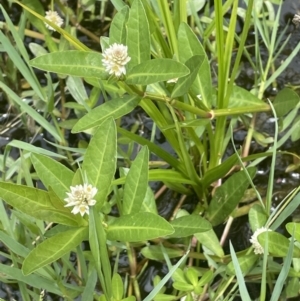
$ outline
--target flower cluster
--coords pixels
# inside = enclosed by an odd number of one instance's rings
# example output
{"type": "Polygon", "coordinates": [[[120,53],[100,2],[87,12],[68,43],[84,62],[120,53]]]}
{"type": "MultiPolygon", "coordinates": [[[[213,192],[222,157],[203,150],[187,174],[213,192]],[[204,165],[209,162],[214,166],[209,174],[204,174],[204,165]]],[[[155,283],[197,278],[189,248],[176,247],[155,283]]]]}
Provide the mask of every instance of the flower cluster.
{"type": "Polygon", "coordinates": [[[251,237],[250,240],[254,249],[254,253],[257,254],[262,254],[264,253],[264,249],[263,248],[259,242],[257,238],[259,237],[257,236],[264,232],[268,231],[272,231],[272,230],[265,227],[261,227],[263,228],[258,228],[251,237]]]}
{"type": "Polygon", "coordinates": [[[125,76],[126,72],[125,66],[131,59],[127,54],[128,49],[126,45],[120,44],[115,43],[112,45],[103,52],[103,57],[102,62],[106,70],[109,74],[113,74],[117,77],[120,77],[123,73],[125,76]]]}
{"type": "Polygon", "coordinates": [[[89,206],[94,206],[96,202],[97,201],[93,199],[97,192],[97,188],[93,187],[94,186],[87,184],[83,184],[85,185],[81,185],[71,186],[70,188],[71,192],[67,192],[68,197],[63,200],[67,202],[68,203],[64,206],[67,207],[74,206],[74,207],[71,212],[74,214],[80,213],[82,217],[85,213],[89,215],[89,206]]]}
{"type": "MultiPolygon", "coordinates": [[[[45,20],[46,19],[50,21],[59,27],[61,27],[63,24],[63,19],[58,15],[59,14],[55,11],[50,10],[46,12],[45,20]]],[[[55,31],[55,29],[45,22],[45,26],[50,30],[55,31]]]]}

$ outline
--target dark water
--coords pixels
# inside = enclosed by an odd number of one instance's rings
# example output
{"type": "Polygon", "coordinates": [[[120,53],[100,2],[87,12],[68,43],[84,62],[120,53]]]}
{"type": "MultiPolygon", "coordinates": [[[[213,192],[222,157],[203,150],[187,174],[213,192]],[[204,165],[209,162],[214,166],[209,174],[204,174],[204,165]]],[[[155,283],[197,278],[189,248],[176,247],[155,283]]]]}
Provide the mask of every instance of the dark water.
{"type": "MultiPolygon", "coordinates": [[[[290,173],[285,172],[286,167],[293,162],[291,156],[285,155],[277,156],[275,180],[276,181],[275,190],[274,205],[279,202],[294,188],[300,185],[300,175],[298,171],[290,173]]],[[[29,142],[36,146],[51,150],[55,150],[44,141],[53,139],[45,132],[33,137],[29,130],[20,122],[14,126],[10,126],[0,137],[0,149],[2,153],[6,144],[13,139],[29,142]]],[[[295,47],[300,39],[300,28],[295,28],[291,21],[295,13],[300,7],[300,1],[293,1],[287,0],[283,3],[281,18],[281,26],[283,27],[290,23],[286,32],[286,37],[291,34],[291,39],[282,55],[277,60],[277,66],[284,60],[295,47]]],[[[247,218],[242,217],[235,220],[224,247],[225,252],[229,254],[229,239],[233,242],[236,251],[245,249],[249,244],[250,231],[247,218]]],[[[298,55],[278,79],[276,88],[272,87],[266,92],[266,97],[272,97],[287,84],[296,85],[300,84],[300,55],[298,55]]],[[[143,298],[153,289],[152,280],[155,275],[164,276],[168,271],[164,263],[149,261],[147,266],[139,280],[143,298]]],[[[138,121],[141,135],[146,138],[150,138],[153,122],[141,109],[138,108],[124,119],[123,128],[131,129],[138,121]]],[[[101,1],[98,1],[94,12],[85,12],[81,25],[99,36],[105,34],[106,23],[90,17],[93,15],[100,16],[101,1]]],[[[179,200],[180,196],[172,191],[166,191],[158,200],[157,206],[160,214],[166,218],[170,217],[179,200]]],[[[0,93],[0,126],[4,128],[17,117],[18,112],[10,108],[4,95],[0,93]]],[[[237,81],[239,85],[248,89],[252,88],[254,77],[253,71],[249,63],[244,59],[243,68],[237,81]]],[[[17,285],[0,283],[0,297],[6,300],[22,300],[17,285]]],[[[270,159],[266,159],[259,166],[259,171],[255,181],[263,190],[267,187],[270,159]]],[[[7,0],[0,0],[2,4],[15,24],[17,24],[22,12],[18,5],[9,6],[7,0]]],[[[271,134],[274,130],[274,122],[270,116],[263,113],[258,118],[260,129],[271,134]]],[[[80,140],[88,141],[89,136],[84,134],[73,135],[66,130],[66,139],[71,146],[76,146],[80,140]]],[[[82,34],[78,32],[79,39],[92,49],[100,50],[99,44],[82,34]]],[[[129,273],[129,268],[127,255],[124,251],[120,256],[120,271],[129,273]]],[[[171,151],[161,132],[156,131],[155,142],[166,150],[171,151]]],[[[182,206],[191,213],[197,204],[197,198],[189,197],[182,206]]],[[[296,153],[300,148],[299,141],[293,143],[289,140],[282,149],[296,153]]],[[[234,135],[236,146],[242,145],[246,132],[242,129],[234,135]]],[[[248,287],[253,298],[259,296],[259,286],[254,284],[248,287]]],[[[260,152],[266,150],[254,142],[251,147],[251,152],[260,152]]],[[[63,299],[47,294],[45,300],[61,300],[63,299]]],[[[39,42],[41,41],[26,37],[25,44],[27,45],[31,42],[39,42]]],[[[77,1],[69,1],[68,4],[76,11],[77,1]]],[[[151,188],[155,191],[160,187],[160,183],[153,183],[151,188]]],[[[268,53],[262,46],[261,53],[267,60],[268,53]]],[[[10,264],[6,258],[0,256],[0,263],[10,264]]],[[[40,1],[46,10],[50,1],[40,1]]],[[[254,40],[250,33],[247,43],[251,45],[254,40]]],[[[18,150],[13,150],[11,154],[15,159],[18,155],[18,150]]],[[[215,231],[221,235],[223,229],[221,225],[215,231]]],[[[112,8],[109,4],[105,9],[111,14],[112,8]]],[[[41,84],[44,80],[43,73],[39,73],[41,84]]],[[[7,252],[5,246],[0,244],[0,250],[7,252]]],[[[21,88],[12,83],[12,87],[17,90],[21,88]]],[[[138,254],[138,261],[143,261],[142,256],[138,254]]],[[[4,21],[2,16],[0,13],[0,21],[4,21]]],[[[171,289],[171,282],[166,286],[171,289]]],[[[229,146],[228,152],[233,153],[229,146]]]]}

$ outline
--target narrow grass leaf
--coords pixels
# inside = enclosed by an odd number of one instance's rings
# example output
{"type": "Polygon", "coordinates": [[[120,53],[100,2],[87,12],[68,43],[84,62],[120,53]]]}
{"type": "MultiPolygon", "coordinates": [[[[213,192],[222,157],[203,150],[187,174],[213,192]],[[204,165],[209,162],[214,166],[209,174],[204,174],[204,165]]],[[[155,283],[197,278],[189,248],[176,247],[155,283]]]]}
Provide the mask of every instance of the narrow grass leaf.
{"type": "Polygon", "coordinates": [[[96,208],[101,208],[104,203],[109,192],[112,180],[113,180],[116,168],[117,152],[117,145],[116,128],[114,120],[110,118],[104,121],[99,127],[92,138],[86,151],[84,159],[82,166],[83,174],[87,173],[86,174],[90,185],[91,184],[98,189],[98,191],[95,197],[97,201],[96,208]]]}
{"type": "MultiPolygon", "coordinates": [[[[212,199],[207,211],[207,216],[209,221],[215,226],[223,222],[231,213],[235,208],[243,196],[246,190],[250,183],[249,182],[247,176],[244,171],[239,171],[231,176],[222,186],[218,187],[215,194],[212,199]]],[[[256,168],[248,168],[249,175],[253,178],[256,172],[256,168]]]]}
{"type": "Polygon", "coordinates": [[[147,146],[144,146],[138,154],[136,158],[132,164],[126,178],[123,197],[123,210],[122,214],[138,213],[140,210],[145,197],[148,186],[148,164],[149,154],[147,146]]]}
{"type": "Polygon", "coordinates": [[[59,143],[63,140],[62,139],[56,128],[52,125],[41,115],[25,102],[14,92],[2,82],[0,82],[0,88],[19,106],[20,106],[21,110],[26,113],[31,117],[56,139],[59,143]]]}
{"type": "Polygon", "coordinates": [[[60,289],[57,283],[52,279],[47,279],[38,275],[32,274],[34,275],[24,275],[20,269],[19,267],[13,267],[9,265],[0,263],[0,269],[2,274],[5,275],[6,280],[19,281],[28,284],[28,285],[38,289],[42,289],[47,290],[47,291],[57,295],[63,297],[64,294],[60,289]]]}
{"type": "Polygon", "coordinates": [[[169,271],[167,275],[159,282],[149,294],[143,301],[152,301],[155,297],[161,290],[164,286],[169,280],[175,272],[182,264],[186,260],[189,253],[189,251],[185,253],[185,254],[169,271]]]}
{"type": "Polygon", "coordinates": [[[95,268],[93,267],[92,267],[89,272],[87,278],[86,284],[83,292],[81,298],[86,301],[93,301],[94,299],[94,293],[97,281],[97,273],[95,268]]]}
{"type": "Polygon", "coordinates": [[[91,51],[86,51],[71,50],[65,51],[55,52],[43,55],[33,59],[30,62],[31,66],[43,70],[56,73],[75,76],[80,77],[93,77],[101,79],[105,79],[108,75],[104,68],[102,64],[102,55],[99,53],[91,51]]]}
{"type": "Polygon", "coordinates": [[[40,180],[42,181],[46,188],[52,187],[57,196],[63,200],[66,196],[66,192],[69,192],[72,181],[74,174],[75,173],[64,165],[60,163],[55,160],[45,156],[36,154],[31,154],[31,160],[40,180]]]}
{"type": "Polygon", "coordinates": [[[121,98],[116,98],[108,101],[92,110],[78,121],[72,129],[72,133],[76,133],[99,126],[104,120],[110,117],[117,119],[131,112],[138,104],[141,98],[135,96],[127,95],[121,98]]]}
{"type": "Polygon", "coordinates": [[[15,66],[18,66],[18,70],[20,71],[24,78],[29,84],[35,92],[42,100],[46,100],[44,93],[36,77],[32,71],[28,68],[24,62],[24,61],[16,50],[12,45],[8,38],[4,35],[2,31],[0,31],[0,42],[4,48],[4,51],[8,54],[10,58],[13,62],[15,66]]]}
{"type": "Polygon", "coordinates": [[[172,234],[174,231],[173,227],[163,218],[154,214],[146,212],[139,212],[141,213],[130,215],[126,215],[116,219],[110,224],[107,229],[107,238],[110,240],[116,240],[128,242],[134,242],[146,240],[153,239],[166,236],[172,234]]]}
{"type": "Polygon", "coordinates": [[[230,253],[232,258],[233,266],[234,266],[237,279],[239,287],[240,295],[242,301],[251,301],[251,299],[247,290],[243,274],[241,269],[235,252],[231,242],[230,243],[230,253]]]}
{"type": "MultiPolygon", "coordinates": [[[[258,258],[257,255],[253,252],[250,254],[243,255],[243,256],[238,258],[238,262],[242,273],[245,274],[249,272],[256,262],[258,258]]],[[[227,265],[226,272],[227,274],[231,276],[237,275],[235,270],[236,270],[234,261],[232,261],[227,265]]]]}
{"type": "Polygon", "coordinates": [[[145,11],[143,4],[141,0],[134,0],[132,3],[127,24],[127,40],[126,44],[128,47],[128,53],[131,58],[128,64],[128,69],[140,64],[145,61],[150,60],[150,36],[148,20],[145,11]]]}
{"type": "Polygon", "coordinates": [[[169,237],[185,237],[190,236],[196,233],[205,232],[211,230],[211,225],[208,221],[201,217],[202,216],[191,214],[193,215],[184,216],[177,218],[170,222],[175,231],[173,234],[169,235],[169,237]]]}
{"type": "Polygon", "coordinates": [[[16,240],[5,233],[6,232],[0,231],[0,240],[10,251],[11,252],[19,256],[24,258],[29,254],[30,250],[21,244],[16,240]]]}
{"type": "Polygon", "coordinates": [[[286,280],[288,276],[290,270],[293,257],[294,243],[294,236],[293,234],[290,240],[288,251],[285,258],[284,259],[282,268],[276,281],[275,287],[274,287],[270,301],[275,301],[280,300],[281,293],[283,288],[286,284],[286,280]]]}
{"type": "Polygon", "coordinates": [[[161,59],[154,59],[146,61],[134,67],[130,70],[126,79],[126,83],[130,84],[143,85],[147,85],[158,82],[165,81],[175,78],[179,78],[188,74],[189,74],[189,69],[183,64],[171,59],[159,58],[161,59]]]}
{"type": "Polygon", "coordinates": [[[43,267],[59,259],[63,256],[77,247],[82,241],[87,239],[88,233],[88,227],[82,227],[69,230],[65,232],[60,233],[52,237],[47,239],[30,252],[30,253],[26,258],[23,263],[22,270],[24,275],[28,275],[32,273],[38,269],[43,267]]]}

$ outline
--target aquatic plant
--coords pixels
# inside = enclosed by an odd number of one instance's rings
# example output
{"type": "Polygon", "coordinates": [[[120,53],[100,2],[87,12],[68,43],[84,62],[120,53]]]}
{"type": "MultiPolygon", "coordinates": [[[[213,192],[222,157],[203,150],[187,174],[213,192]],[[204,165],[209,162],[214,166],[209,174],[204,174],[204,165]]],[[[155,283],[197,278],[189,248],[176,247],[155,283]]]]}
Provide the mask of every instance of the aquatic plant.
{"type": "Polygon", "coordinates": [[[272,208],[273,181],[277,150],[290,138],[299,139],[295,131],[300,125],[296,116],[300,103],[298,94],[288,88],[280,91],[273,101],[264,100],[264,93],[299,51],[300,44],[276,70],[276,58],[283,51],[278,34],[280,6],[276,14],[271,3],[253,6],[254,0],[246,1],[246,8],[238,8],[238,1],[214,2],[214,19],[204,1],[158,1],[112,1],[116,11],[109,28],[109,34],[100,38],[102,53],[92,50],[74,36],[70,9],[56,1],[65,19],[64,28],[49,21],[38,1],[17,2],[27,12],[26,18],[44,35],[45,47],[32,43],[29,47],[36,57],[31,60],[22,41],[25,26],[16,29],[4,9],[0,6],[15,45],[0,31],[1,48],[30,85],[30,95],[42,109],[38,110],[12,90],[6,78],[1,78],[0,87],[14,105],[20,108],[21,114],[31,118],[52,136],[53,152],[19,141],[10,142],[3,157],[5,167],[11,147],[19,147],[21,155],[8,171],[4,168],[0,191],[2,201],[0,239],[10,250],[3,254],[14,266],[0,265],[4,279],[17,281],[24,300],[38,297],[40,288],[71,301],[81,295],[82,300],[142,300],[138,279],[149,260],[165,261],[169,270],[164,278],[154,277],[155,287],[144,300],[176,300],[186,296],[186,300],[229,300],[238,294],[244,300],[250,300],[245,283],[261,281],[260,300],[266,300],[267,290],[271,291],[271,300],[278,300],[280,294],[299,295],[299,223],[287,223],[286,228],[291,237],[287,238],[276,231],[300,203],[300,196],[296,188],[277,208],[272,208]],[[171,219],[167,220],[158,214],[154,194],[149,185],[150,181],[163,182],[166,188],[185,196],[194,195],[198,201],[192,213],[177,207],[171,219]],[[230,254],[225,254],[223,246],[235,218],[247,214],[254,235],[246,248],[238,253],[230,243],[230,254]],[[144,137],[122,126],[122,118],[139,107],[153,122],[151,137],[144,137]],[[272,158],[267,192],[264,200],[253,182],[257,164],[268,157],[272,158]],[[255,70],[255,79],[251,92],[235,84],[243,56],[247,57],[255,70]],[[276,118],[275,137],[269,137],[255,128],[257,112],[270,112],[276,118]],[[69,146],[65,134],[69,129],[74,134],[85,133],[92,137],[80,147],[69,146]],[[241,151],[234,148],[233,132],[241,125],[248,131],[241,151]],[[250,56],[246,43],[250,28],[256,33],[255,60],[250,56]],[[120,254],[125,251],[128,255],[130,274],[123,274],[118,265],[120,254]],[[156,144],[153,139],[159,129],[170,146],[170,152],[156,144]],[[253,139],[269,149],[252,155],[249,148],[253,139]],[[260,55],[259,34],[269,53],[265,64],[260,55]],[[46,85],[42,87],[33,68],[45,71],[46,85]],[[243,29],[239,35],[235,31],[238,16],[243,19],[243,29]],[[254,201],[240,201],[248,191],[254,192],[254,201]],[[49,27],[61,34],[60,39],[53,39],[49,27]],[[76,102],[65,103],[65,93],[69,93],[76,102]],[[216,226],[226,224],[220,237],[216,232],[216,226]],[[165,285],[171,278],[173,290],[167,293],[165,285]],[[282,267],[272,257],[285,257],[282,267]],[[44,188],[35,188],[34,180],[43,183],[44,188]],[[69,262],[70,254],[75,254],[76,264],[69,262]],[[137,252],[143,255],[144,261],[138,262],[137,252]],[[196,12],[203,8],[205,13],[200,18],[196,12]],[[54,101],[60,94],[62,98],[58,106],[54,101]],[[234,150],[229,154],[225,153],[230,145],[234,150]],[[92,88],[87,94],[85,83],[92,88]],[[279,140],[278,131],[285,132],[279,140]],[[211,70],[215,62],[218,70],[211,70]],[[180,258],[174,265],[172,258],[180,258]],[[230,18],[223,17],[230,11],[230,18]],[[19,169],[19,176],[12,177],[19,169]],[[201,267],[200,260],[207,263],[201,267]]]}

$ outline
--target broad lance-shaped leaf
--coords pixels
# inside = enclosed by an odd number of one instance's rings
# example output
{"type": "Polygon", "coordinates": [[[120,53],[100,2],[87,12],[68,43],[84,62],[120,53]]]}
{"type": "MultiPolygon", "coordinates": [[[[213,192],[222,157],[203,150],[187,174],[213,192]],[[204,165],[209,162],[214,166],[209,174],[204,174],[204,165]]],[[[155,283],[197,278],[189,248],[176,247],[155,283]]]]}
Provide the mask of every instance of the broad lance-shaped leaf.
{"type": "Polygon", "coordinates": [[[286,223],[286,228],[289,234],[292,235],[294,231],[294,236],[297,241],[300,242],[300,225],[299,223],[291,222],[287,224],[286,223]]]}
{"type": "Polygon", "coordinates": [[[124,192],[123,197],[123,214],[137,213],[140,211],[143,201],[145,197],[148,185],[148,160],[149,154],[147,146],[144,146],[138,154],[136,158],[132,164],[128,173],[126,177],[124,192]]]}
{"type": "Polygon", "coordinates": [[[163,218],[157,215],[147,212],[141,212],[136,214],[130,215],[121,216],[120,218],[116,218],[107,228],[107,238],[110,240],[115,240],[129,242],[134,242],[148,240],[166,236],[172,234],[174,231],[173,227],[163,218]]]}
{"type": "Polygon", "coordinates": [[[35,271],[40,268],[45,266],[59,259],[66,254],[77,247],[82,241],[88,239],[88,227],[82,227],[73,229],[60,233],[59,233],[52,237],[47,239],[31,251],[24,261],[22,268],[24,275],[27,275],[35,271]]]}
{"type": "Polygon", "coordinates": [[[150,39],[149,26],[147,16],[141,0],[133,0],[129,13],[129,16],[127,24],[127,40],[126,44],[128,47],[128,53],[131,58],[128,64],[128,70],[133,67],[145,61],[150,60],[150,39]]]}
{"type": "Polygon", "coordinates": [[[97,204],[96,203],[97,208],[101,208],[104,203],[109,192],[112,180],[113,180],[116,169],[117,151],[117,143],[116,126],[114,120],[110,118],[104,121],[99,127],[92,138],[86,151],[82,167],[83,173],[87,175],[87,178],[90,184],[91,184],[98,189],[98,191],[95,197],[97,204]]]}
{"type": "MultiPolygon", "coordinates": [[[[279,257],[286,257],[289,249],[289,244],[290,242],[288,238],[277,232],[271,231],[266,231],[260,234],[259,234],[257,238],[262,247],[264,248],[266,240],[268,240],[268,251],[272,256],[279,257]]],[[[300,258],[300,250],[295,244],[294,246],[293,253],[293,257],[296,258],[300,258]]]]}
{"type": "Polygon", "coordinates": [[[173,89],[171,97],[174,98],[181,96],[188,92],[198,73],[198,71],[204,60],[205,55],[196,55],[187,60],[188,61],[184,64],[189,68],[190,72],[191,73],[183,77],[179,78],[173,89]]]}
{"type": "Polygon", "coordinates": [[[197,233],[194,235],[201,244],[211,251],[216,255],[220,257],[222,257],[224,256],[224,252],[222,246],[221,246],[218,238],[213,229],[210,230],[205,232],[197,233]]]}
{"type": "Polygon", "coordinates": [[[158,82],[165,81],[175,78],[179,78],[186,75],[190,72],[188,68],[183,64],[171,59],[160,58],[162,59],[155,59],[144,62],[132,68],[129,72],[125,81],[129,84],[146,85],[158,82]]]}
{"type": "MultiPolygon", "coordinates": [[[[245,191],[250,184],[247,176],[243,170],[234,174],[221,186],[217,188],[215,195],[214,195],[208,208],[207,215],[208,220],[215,226],[225,221],[225,220],[231,213],[235,208],[243,196],[245,191]]],[[[251,178],[253,178],[256,172],[256,168],[252,167],[247,169],[248,172],[251,178]]]]}
{"type": "Polygon", "coordinates": [[[57,73],[62,74],[83,77],[93,77],[101,79],[105,79],[108,75],[105,69],[102,65],[102,54],[95,52],[90,52],[82,51],[73,50],[69,51],[65,51],[55,52],[40,56],[32,60],[31,61],[30,65],[39,69],[57,73]]]}
{"type": "MultiPolygon", "coordinates": [[[[77,226],[85,223],[84,219],[77,215],[72,214],[69,209],[61,205],[61,208],[58,208],[53,205],[51,200],[50,195],[47,191],[34,188],[26,186],[9,183],[0,182],[0,194],[1,198],[16,209],[33,217],[37,219],[72,226],[77,226]]],[[[58,204],[57,200],[53,200],[58,204]]]]}
{"type": "Polygon", "coordinates": [[[53,159],[42,155],[35,154],[31,154],[31,160],[36,171],[40,179],[43,183],[46,188],[52,187],[57,196],[63,199],[67,196],[65,192],[69,192],[72,181],[74,174],[75,173],[65,166],[53,159]]]}
{"type": "Polygon", "coordinates": [[[190,236],[196,233],[208,231],[212,228],[210,223],[199,215],[186,215],[188,216],[183,216],[175,219],[170,223],[173,227],[175,231],[174,233],[169,236],[170,237],[185,237],[190,236]]]}
{"type": "Polygon", "coordinates": [[[127,95],[123,97],[110,100],[92,110],[80,119],[75,125],[72,130],[72,133],[76,133],[99,126],[104,120],[110,117],[117,119],[131,112],[138,104],[141,98],[136,96],[127,95]]]}
{"type": "Polygon", "coordinates": [[[255,107],[260,106],[265,107],[267,111],[269,107],[265,102],[264,102],[248,91],[238,86],[233,86],[233,90],[231,96],[230,94],[230,98],[228,108],[249,107],[249,110],[251,110],[251,107],[255,107]]]}
{"type": "Polygon", "coordinates": [[[110,26],[109,37],[109,41],[110,45],[114,44],[114,43],[126,45],[127,30],[126,25],[129,13],[129,8],[128,6],[124,6],[120,11],[116,13],[112,21],[110,26]]]}
{"type": "MultiPolygon", "coordinates": [[[[238,261],[241,269],[243,273],[246,273],[250,271],[250,270],[256,262],[258,258],[258,257],[253,251],[252,253],[241,256],[243,257],[238,257],[238,261]]],[[[234,264],[232,261],[227,265],[226,272],[227,274],[231,276],[231,275],[234,276],[235,274],[234,264]]]]}
{"type": "Polygon", "coordinates": [[[206,53],[199,40],[190,27],[185,23],[181,23],[179,27],[178,34],[178,45],[182,45],[182,47],[179,47],[179,58],[180,62],[184,63],[193,56],[198,55],[204,56],[204,60],[199,69],[196,78],[191,87],[192,92],[196,95],[201,95],[202,102],[207,108],[211,108],[212,102],[212,87],[210,65],[206,53]]]}

